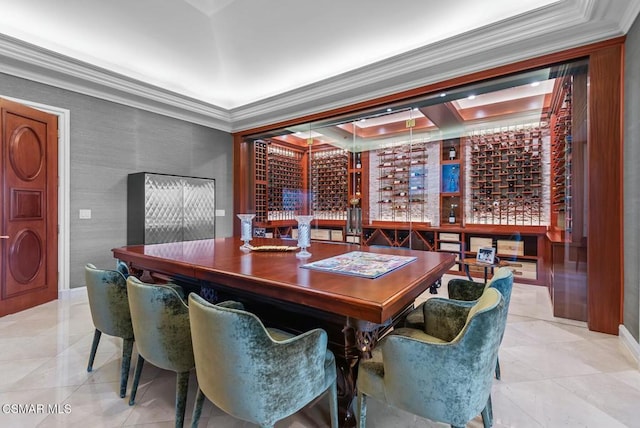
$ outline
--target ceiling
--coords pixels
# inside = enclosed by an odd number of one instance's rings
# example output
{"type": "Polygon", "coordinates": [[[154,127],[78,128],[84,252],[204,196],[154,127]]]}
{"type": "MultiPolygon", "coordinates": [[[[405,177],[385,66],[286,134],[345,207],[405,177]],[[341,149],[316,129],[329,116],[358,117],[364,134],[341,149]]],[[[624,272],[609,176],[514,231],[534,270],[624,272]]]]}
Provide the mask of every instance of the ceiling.
{"type": "Polygon", "coordinates": [[[475,0],[384,0],[280,0],[271,2],[243,0],[110,0],[91,0],[55,2],[47,0],[0,0],[0,64],[4,72],[226,130],[238,130],[296,117],[439,81],[450,77],[625,34],[640,11],[640,0],[492,0],[486,3],[475,0]]]}

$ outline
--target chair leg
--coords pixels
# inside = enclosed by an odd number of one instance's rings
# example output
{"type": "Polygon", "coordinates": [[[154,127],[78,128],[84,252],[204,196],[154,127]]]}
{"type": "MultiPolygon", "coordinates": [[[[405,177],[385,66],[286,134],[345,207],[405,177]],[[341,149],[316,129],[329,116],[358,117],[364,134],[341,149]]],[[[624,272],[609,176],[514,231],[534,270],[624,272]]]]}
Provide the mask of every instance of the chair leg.
{"type": "Polygon", "coordinates": [[[497,358],[496,363],[495,372],[495,376],[497,380],[499,380],[501,379],[501,375],[500,368],[499,358],[497,358]]]}
{"type": "Polygon", "coordinates": [[[97,329],[95,329],[94,336],[90,353],[89,360],[87,368],[87,372],[91,372],[95,357],[95,356],[97,349],[101,336],[102,332],[97,329]]]}
{"type": "Polygon", "coordinates": [[[138,360],[137,360],[132,388],[130,396],[129,405],[134,405],[138,387],[141,374],[145,359],[140,355],[138,355],[138,360]]]}
{"type": "Polygon", "coordinates": [[[359,391],[358,390],[357,399],[357,405],[358,409],[357,414],[357,424],[358,428],[365,428],[366,424],[366,395],[359,391]]]}
{"type": "Polygon", "coordinates": [[[331,424],[331,428],[338,428],[339,424],[338,420],[339,420],[338,414],[337,395],[337,384],[335,380],[332,384],[329,389],[330,410],[331,424]]]}
{"type": "Polygon", "coordinates": [[[482,411],[481,414],[484,428],[490,428],[493,424],[493,418],[492,407],[491,396],[490,394],[487,403],[485,407],[482,411]]]}
{"type": "Polygon", "coordinates": [[[129,375],[130,366],[133,349],[134,339],[130,338],[131,339],[124,339],[123,346],[122,366],[121,370],[120,389],[120,397],[123,398],[125,397],[129,375]]]}
{"type": "Polygon", "coordinates": [[[201,416],[202,407],[204,402],[205,396],[201,389],[198,388],[195,401],[194,408],[192,414],[192,421],[191,428],[197,428],[198,423],[201,416]]]}
{"type": "Polygon", "coordinates": [[[175,428],[183,428],[185,413],[187,396],[188,392],[188,387],[190,372],[189,371],[185,372],[177,373],[176,392],[176,417],[175,428]]]}

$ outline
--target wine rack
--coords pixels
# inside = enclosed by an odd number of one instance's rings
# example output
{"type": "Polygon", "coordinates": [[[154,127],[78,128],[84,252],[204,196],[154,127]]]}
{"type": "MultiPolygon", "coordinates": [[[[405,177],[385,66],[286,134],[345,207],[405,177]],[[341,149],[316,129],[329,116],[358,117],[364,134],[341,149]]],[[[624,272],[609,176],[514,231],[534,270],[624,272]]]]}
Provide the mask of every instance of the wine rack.
{"type": "Polygon", "coordinates": [[[272,220],[293,219],[296,210],[300,207],[302,199],[302,182],[301,153],[278,145],[268,140],[254,140],[253,145],[254,208],[256,214],[255,221],[260,225],[272,220]]]}
{"type": "Polygon", "coordinates": [[[377,165],[377,189],[372,190],[377,193],[377,203],[378,209],[376,219],[386,221],[417,221],[422,222],[426,221],[427,187],[428,158],[427,143],[414,143],[394,146],[377,150],[373,160],[375,169],[377,165]]]}
{"type": "Polygon", "coordinates": [[[349,155],[347,151],[342,149],[329,149],[312,152],[311,172],[312,194],[312,203],[313,213],[316,219],[327,220],[346,220],[347,215],[348,193],[348,169],[349,155]]]}
{"type": "Polygon", "coordinates": [[[263,223],[267,221],[267,214],[268,210],[267,205],[267,142],[260,140],[256,140],[253,144],[253,164],[255,184],[254,198],[255,220],[258,223],[263,223]]]}
{"type": "Polygon", "coordinates": [[[552,214],[558,219],[563,230],[570,234],[572,229],[572,185],[571,181],[572,175],[572,86],[570,78],[566,77],[561,84],[560,89],[557,93],[559,98],[557,102],[558,106],[556,111],[552,116],[553,128],[551,146],[551,204],[552,214]]]}
{"type": "Polygon", "coordinates": [[[466,144],[469,151],[468,173],[468,194],[470,210],[467,219],[467,223],[505,225],[543,225],[547,222],[542,201],[543,175],[543,137],[548,136],[549,128],[546,121],[535,124],[506,127],[499,130],[487,130],[477,131],[466,137],[466,144]]]}

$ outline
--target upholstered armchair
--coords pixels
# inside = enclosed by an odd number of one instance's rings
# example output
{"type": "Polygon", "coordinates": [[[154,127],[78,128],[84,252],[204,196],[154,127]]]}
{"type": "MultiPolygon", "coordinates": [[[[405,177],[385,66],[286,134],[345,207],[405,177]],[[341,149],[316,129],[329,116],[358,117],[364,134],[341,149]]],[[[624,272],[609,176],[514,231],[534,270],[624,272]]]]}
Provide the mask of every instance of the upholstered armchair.
{"type": "MultiPolygon", "coordinates": [[[[490,288],[494,288],[500,291],[505,301],[506,311],[504,315],[507,316],[514,279],[512,270],[507,267],[501,267],[496,269],[492,278],[485,284],[464,279],[458,278],[450,280],[447,287],[449,298],[464,301],[474,301],[480,298],[485,289],[490,288]]],[[[422,329],[424,324],[425,316],[434,318],[435,314],[429,314],[424,309],[424,303],[415,309],[406,317],[404,326],[408,327],[422,329]]],[[[496,362],[495,375],[497,379],[501,378],[499,359],[496,362]]],[[[433,322],[438,321],[436,317],[433,322]]]]}
{"type": "Polygon", "coordinates": [[[87,368],[88,373],[92,371],[95,357],[102,333],[123,339],[123,349],[120,380],[120,397],[124,397],[126,393],[134,340],[134,335],[128,302],[125,276],[118,270],[104,270],[98,269],[92,264],[85,264],[85,278],[91,315],[95,328],[94,336],[87,368]]]}
{"type": "Polygon", "coordinates": [[[276,329],[266,328],[256,316],[246,311],[209,303],[201,297],[193,293],[189,297],[189,309],[197,378],[199,387],[193,412],[192,427],[197,426],[205,396],[222,410],[235,417],[265,427],[273,427],[276,422],[296,412],[325,392],[329,391],[331,422],[333,428],[338,427],[336,373],[334,356],[327,348],[327,336],[325,330],[315,329],[295,336],[276,329]]]}
{"type": "Polygon", "coordinates": [[[425,313],[433,305],[433,312],[438,312],[448,322],[436,322],[433,326],[430,319],[426,320],[424,331],[410,328],[400,328],[385,337],[374,350],[372,358],[360,362],[357,381],[358,395],[358,420],[360,428],[364,428],[366,424],[366,399],[370,396],[396,407],[431,420],[450,424],[454,427],[462,427],[481,413],[485,426],[490,426],[490,395],[498,349],[505,325],[504,319],[505,303],[499,291],[493,288],[487,290],[476,303],[436,298],[428,300],[425,304],[425,313]]]}
{"type": "Polygon", "coordinates": [[[187,306],[174,286],[146,284],[131,275],[127,280],[127,288],[132,322],[139,356],[137,361],[129,404],[134,405],[137,389],[145,360],[162,369],[173,371],[177,373],[176,391],[176,416],[175,427],[183,427],[190,371],[195,366],[190,332],[189,311],[187,306]]]}

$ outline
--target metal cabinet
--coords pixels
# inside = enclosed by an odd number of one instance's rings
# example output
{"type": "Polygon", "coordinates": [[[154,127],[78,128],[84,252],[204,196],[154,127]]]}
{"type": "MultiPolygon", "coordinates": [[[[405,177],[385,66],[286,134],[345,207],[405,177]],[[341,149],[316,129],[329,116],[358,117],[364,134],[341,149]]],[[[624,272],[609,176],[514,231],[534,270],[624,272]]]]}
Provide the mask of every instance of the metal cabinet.
{"type": "Polygon", "coordinates": [[[127,244],[149,244],[215,238],[215,180],[211,179],[160,174],[142,172],[128,175],[127,216],[127,244]]]}

